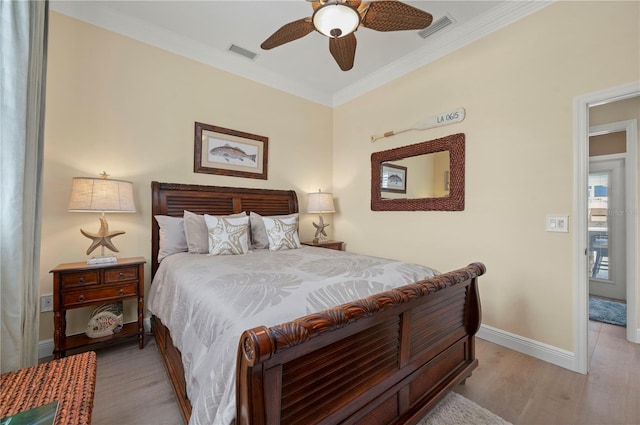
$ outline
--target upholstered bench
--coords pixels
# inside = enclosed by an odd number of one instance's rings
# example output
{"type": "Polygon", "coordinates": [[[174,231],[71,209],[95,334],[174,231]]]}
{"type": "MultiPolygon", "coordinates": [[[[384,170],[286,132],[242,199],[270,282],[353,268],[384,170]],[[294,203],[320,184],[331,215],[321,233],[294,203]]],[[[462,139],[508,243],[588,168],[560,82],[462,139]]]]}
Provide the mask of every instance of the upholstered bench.
{"type": "Polygon", "coordinates": [[[0,418],[4,418],[51,402],[58,401],[57,410],[54,423],[57,425],[90,424],[93,405],[97,365],[96,354],[92,352],[86,352],[0,375],[0,418]]]}

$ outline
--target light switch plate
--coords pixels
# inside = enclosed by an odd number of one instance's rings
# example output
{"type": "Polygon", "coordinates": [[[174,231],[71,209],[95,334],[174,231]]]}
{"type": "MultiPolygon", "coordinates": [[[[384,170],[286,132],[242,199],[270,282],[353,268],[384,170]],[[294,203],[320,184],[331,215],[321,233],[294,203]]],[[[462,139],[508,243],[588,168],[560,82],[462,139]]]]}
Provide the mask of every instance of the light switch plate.
{"type": "Polygon", "coordinates": [[[568,215],[546,215],[546,231],[551,232],[568,232],[568,215]]]}

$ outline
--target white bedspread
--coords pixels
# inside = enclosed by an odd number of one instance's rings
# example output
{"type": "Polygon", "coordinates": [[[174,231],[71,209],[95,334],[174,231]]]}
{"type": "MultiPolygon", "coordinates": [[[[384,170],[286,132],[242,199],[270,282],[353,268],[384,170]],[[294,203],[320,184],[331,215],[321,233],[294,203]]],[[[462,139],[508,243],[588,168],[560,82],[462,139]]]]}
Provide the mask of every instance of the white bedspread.
{"type": "Polygon", "coordinates": [[[171,255],[162,261],[153,281],[148,299],[148,309],[169,328],[175,345],[181,352],[186,376],[187,390],[193,408],[190,425],[232,424],[235,417],[235,365],[238,342],[243,331],[260,325],[271,326],[432,276],[439,273],[428,267],[320,248],[304,247],[300,249],[271,252],[267,250],[257,250],[245,255],[229,256],[213,256],[183,253],[171,255]]]}

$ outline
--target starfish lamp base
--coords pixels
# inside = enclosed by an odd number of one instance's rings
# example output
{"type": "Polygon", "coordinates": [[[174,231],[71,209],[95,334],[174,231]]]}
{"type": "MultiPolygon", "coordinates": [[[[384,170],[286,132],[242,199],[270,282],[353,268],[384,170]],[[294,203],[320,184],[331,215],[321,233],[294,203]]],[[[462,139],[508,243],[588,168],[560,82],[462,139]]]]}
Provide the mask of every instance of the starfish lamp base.
{"type": "Polygon", "coordinates": [[[100,247],[101,251],[100,255],[93,257],[87,261],[87,264],[108,264],[117,262],[117,258],[112,254],[105,255],[104,250],[105,246],[112,251],[117,252],[119,251],[113,244],[111,238],[126,233],[123,231],[109,231],[108,224],[106,218],[103,216],[99,218],[100,222],[100,228],[97,233],[93,233],[82,230],[80,230],[83,235],[92,240],[92,243],[87,250],[86,253],[88,255],[97,248],[100,247]]]}
{"type": "Polygon", "coordinates": [[[320,215],[319,218],[319,224],[314,223],[313,221],[313,225],[316,229],[315,236],[313,240],[314,243],[324,242],[328,241],[327,234],[324,229],[330,225],[324,223],[322,215],[320,215]]]}

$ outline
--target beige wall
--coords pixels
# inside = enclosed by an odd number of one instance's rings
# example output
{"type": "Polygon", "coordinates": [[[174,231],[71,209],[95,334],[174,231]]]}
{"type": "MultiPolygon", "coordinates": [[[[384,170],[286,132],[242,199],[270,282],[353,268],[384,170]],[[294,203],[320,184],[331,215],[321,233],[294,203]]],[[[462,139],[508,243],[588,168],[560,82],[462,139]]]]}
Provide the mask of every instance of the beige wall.
{"type": "Polygon", "coordinates": [[[336,217],[336,235],[347,243],[348,250],[428,264],[445,271],[482,260],[489,270],[480,283],[484,324],[573,352],[573,229],[568,233],[545,233],[546,214],[573,214],[573,97],[639,80],[639,2],[559,2],[334,110],[334,190],[340,214],[336,217]],[[464,212],[374,212],[370,210],[370,153],[437,138],[460,132],[466,133],[466,207],[464,212]],[[463,123],[419,132],[407,132],[372,144],[369,136],[407,127],[428,117],[459,107],[467,109],[463,123]]]}
{"type": "MultiPolygon", "coordinates": [[[[99,227],[98,214],[66,212],[73,176],[96,176],[105,169],[112,177],[133,181],[137,206],[136,214],[111,214],[107,216],[111,230],[125,230],[126,234],[113,239],[121,257],[143,256],[150,260],[150,181],[155,181],[297,190],[302,212],[306,211],[306,192],[332,190],[332,112],[330,108],[307,101],[56,13],[51,12],[48,66],[45,139],[44,186],[40,284],[42,294],[52,293],[51,269],[61,262],[84,261],[90,240],[81,235],[79,228],[95,232],[99,227]],[[269,137],[268,181],[193,173],[194,127],[196,121],[269,137]]],[[[72,311],[70,315],[70,333],[83,332],[88,312],[72,311]]],[[[40,340],[52,339],[52,313],[43,313],[41,317],[40,340]]],[[[313,235],[312,216],[301,213],[301,238],[311,239],[313,235]]],[[[149,270],[147,266],[147,287],[149,283],[149,270]]]]}
{"type": "Polygon", "coordinates": [[[589,137],[589,157],[622,153],[626,153],[626,132],[620,130],[619,132],[611,133],[589,137]]]}

